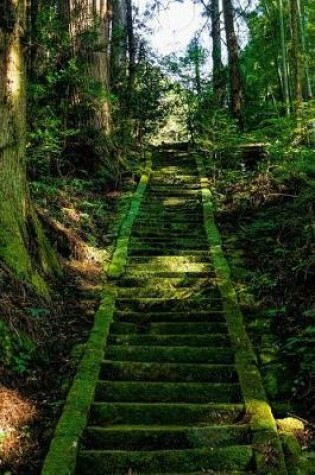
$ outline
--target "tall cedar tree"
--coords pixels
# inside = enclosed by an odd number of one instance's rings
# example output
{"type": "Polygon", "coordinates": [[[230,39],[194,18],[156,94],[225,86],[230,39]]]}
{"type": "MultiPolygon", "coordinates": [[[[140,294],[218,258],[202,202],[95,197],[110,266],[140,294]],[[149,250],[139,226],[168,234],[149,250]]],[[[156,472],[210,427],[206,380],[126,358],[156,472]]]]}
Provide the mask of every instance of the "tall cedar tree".
{"type": "Polygon", "coordinates": [[[27,186],[25,161],[26,123],[25,67],[22,40],[25,34],[26,16],[24,0],[8,0],[0,4],[0,154],[0,258],[13,270],[16,275],[33,283],[41,293],[47,293],[47,287],[38,272],[50,273],[52,268],[58,269],[58,264],[46,240],[35,213],[31,205],[27,186]]]}
{"type": "Polygon", "coordinates": [[[241,127],[242,124],[241,109],[241,100],[242,94],[240,65],[238,43],[235,31],[234,22],[234,16],[232,0],[223,0],[223,8],[225,29],[226,33],[228,56],[229,71],[231,110],[233,116],[241,127]]]}

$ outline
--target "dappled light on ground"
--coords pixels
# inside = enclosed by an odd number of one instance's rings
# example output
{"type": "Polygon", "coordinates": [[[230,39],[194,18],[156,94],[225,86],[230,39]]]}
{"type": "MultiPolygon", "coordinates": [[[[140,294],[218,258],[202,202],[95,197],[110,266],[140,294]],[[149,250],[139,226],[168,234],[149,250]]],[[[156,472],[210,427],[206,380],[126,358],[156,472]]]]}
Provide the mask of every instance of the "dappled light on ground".
{"type": "Polygon", "coordinates": [[[4,387],[0,387],[0,473],[2,467],[10,463],[14,465],[19,463],[19,459],[29,452],[34,448],[34,441],[30,438],[29,426],[35,419],[37,415],[36,406],[16,391],[4,387]]]}

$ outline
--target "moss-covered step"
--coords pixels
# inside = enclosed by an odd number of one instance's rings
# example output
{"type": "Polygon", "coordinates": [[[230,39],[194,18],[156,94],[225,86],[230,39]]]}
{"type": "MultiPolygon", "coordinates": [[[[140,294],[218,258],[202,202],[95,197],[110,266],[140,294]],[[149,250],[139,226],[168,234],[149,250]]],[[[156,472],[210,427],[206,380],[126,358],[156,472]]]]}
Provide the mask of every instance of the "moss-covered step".
{"type": "Polygon", "coordinates": [[[171,242],[153,240],[144,242],[139,239],[133,238],[131,236],[129,250],[129,255],[135,252],[141,248],[141,250],[146,252],[158,251],[162,256],[164,251],[169,255],[172,251],[176,254],[181,253],[181,254],[186,251],[190,253],[196,251],[207,251],[208,248],[204,242],[191,242],[187,240],[185,241],[181,240],[171,242]]]}
{"type": "Polygon", "coordinates": [[[139,345],[144,346],[199,346],[203,347],[205,346],[214,347],[212,346],[226,347],[231,348],[231,343],[229,337],[223,334],[203,335],[133,335],[135,334],[127,335],[117,335],[110,333],[108,340],[108,344],[115,344],[113,345],[121,344],[135,346],[139,345]]]}
{"type": "Polygon", "coordinates": [[[177,310],[172,312],[168,311],[146,312],[142,310],[136,311],[122,311],[116,309],[114,319],[117,322],[122,322],[140,324],[159,322],[159,323],[180,322],[200,322],[221,323],[225,323],[225,320],[223,311],[199,311],[192,308],[184,311],[177,310]]]}
{"type": "Polygon", "coordinates": [[[192,180],[188,183],[183,182],[179,183],[173,183],[170,187],[168,184],[162,183],[152,183],[152,181],[151,181],[149,186],[148,187],[148,193],[154,193],[152,194],[161,193],[164,195],[170,194],[174,195],[174,191],[177,195],[178,192],[182,192],[196,190],[200,190],[200,182],[199,184],[196,180],[194,181],[192,180]]]}
{"type": "Polygon", "coordinates": [[[250,425],[244,424],[242,425],[233,425],[209,426],[199,427],[179,425],[180,426],[154,425],[117,425],[105,427],[99,427],[91,426],[87,428],[83,442],[84,449],[109,450],[163,450],[223,447],[234,445],[247,445],[251,443],[252,435],[250,425]]]}
{"type": "Polygon", "coordinates": [[[131,424],[145,424],[150,426],[157,423],[162,424],[203,426],[212,424],[219,425],[225,425],[238,423],[243,421],[245,416],[245,407],[241,404],[198,404],[176,403],[144,403],[116,402],[109,403],[105,402],[94,402],[91,407],[90,418],[90,425],[101,426],[122,424],[126,425],[131,424]]]}
{"type": "Polygon", "coordinates": [[[163,186],[169,185],[186,184],[195,184],[197,180],[196,181],[196,176],[190,175],[179,175],[179,174],[175,176],[166,176],[162,173],[158,173],[154,172],[152,175],[150,182],[152,186],[161,184],[163,186]]]}
{"type": "Polygon", "coordinates": [[[163,289],[161,285],[160,287],[149,287],[141,288],[137,287],[131,288],[120,288],[118,291],[118,298],[129,298],[131,295],[134,298],[160,298],[167,299],[171,298],[184,299],[191,297],[197,300],[199,298],[220,298],[218,293],[213,289],[204,287],[199,289],[192,286],[189,287],[173,288],[170,286],[165,285],[163,289]]]}
{"type": "Polygon", "coordinates": [[[155,256],[178,255],[179,253],[182,255],[188,254],[186,255],[195,255],[193,256],[204,255],[206,251],[207,253],[207,249],[200,249],[198,250],[189,248],[187,249],[170,248],[169,246],[164,246],[163,248],[155,246],[151,247],[147,246],[135,247],[130,246],[128,252],[128,256],[155,256]]]}
{"type": "Polygon", "coordinates": [[[156,204],[152,209],[148,207],[143,211],[139,213],[135,221],[135,226],[147,224],[150,227],[154,227],[158,221],[163,225],[172,227],[173,226],[178,226],[184,223],[188,225],[192,225],[197,224],[203,226],[202,209],[200,205],[196,205],[196,206],[185,209],[181,208],[174,209],[168,208],[164,206],[158,209],[156,204]]]}
{"type": "Polygon", "coordinates": [[[115,381],[127,381],[178,382],[237,382],[238,378],[234,365],[212,364],[172,363],[144,362],[122,361],[115,361],[105,360],[102,364],[100,374],[100,379],[105,379],[115,381]]]}
{"type": "MultiPolygon", "coordinates": [[[[137,259],[141,262],[132,261],[132,264],[135,270],[142,271],[151,270],[153,266],[158,272],[162,270],[185,272],[196,272],[213,271],[212,266],[210,267],[210,260],[206,258],[206,263],[200,260],[199,263],[196,258],[191,260],[187,257],[181,258],[178,256],[180,252],[168,260],[167,256],[153,257],[150,257],[146,260],[137,259]]],[[[180,246],[185,247],[189,245],[193,247],[196,244],[184,236],[179,236],[175,237],[165,236],[165,238],[158,240],[155,237],[153,241],[149,238],[144,238],[142,241],[151,247],[159,245],[167,244],[169,249],[176,249],[180,250],[180,246]]],[[[203,244],[203,241],[198,241],[198,246],[203,244]]]]}
{"type": "Polygon", "coordinates": [[[230,348],[210,347],[196,347],[186,346],[180,347],[142,346],[108,345],[106,349],[106,358],[115,361],[124,361],[159,362],[201,363],[211,363],[232,364],[234,361],[234,353],[230,348]]]}
{"type": "Polygon", "coordinates": [[[129,264],[150,263],[148,264],[166,265],[170,265],[170,263],[174,264],[174,265],[178,264],[201,263],[207,262],[209,264],[211,263],[211,259],[208,253],[204,252],[199,254],[186,254],[181,255],[179,252],[177,255],[167,255],[157,256],[153,257],[149,255],[137,256],[138,257],[131,256],[128,260],[129,264]]]}
{"type": "Polygon", "coordinates": [[[241,402],[241,398],[239,384],[235,383],[177,382],[165,382],[115,381],[106,380],[98,382],[96,386],[95,401],[120,402],[165,402],[200,403],[218,402],[230,403],[241,402]]]}
{"type": "Polygon", "coordinates": [[[184,238],[195,239],[193,240],[203,239],[204,235],[204,231],[202,227],[197,226],[196,224],[189,226],[188,225],[179,227],[165,228],[162,223],[158,230],[151,229],[146,227],[145,224],[142,224],[137,227],[132,234],[134,238],[139,238],[143,240],[152,239],[162,239],[175,240],[184,238]]]}
{"type": "Polygon", "coordinates": [[[191,309],[195,311],[200,310],[207,311],[222,310],[222,302],[220,298],[194,298],[188,295],[188,298],[169,298],[165,299],[161,298],[120,298],[116,300],[116,309],[125,311],[129,310],[136,311],[141,311],[143,312],[148,311],[152,312],[165,310],[170,311],[185,311],[191,309]]]}
{"type": "Polygon", "coordinates": [[[131,323],[113,323],[111,326],[111,332],[114,334],[142,334],[165,335],[179,335],[177,334],[189,335],[217,334],[227,334],[227,327],[225,323],[199,323],[186,321],[182,322],[152,323],[148,321],[141,321],[137,324],[131,323]]]}
{"type": "MultiPolygon", "coordinates": [[[[180,188],[182,187],[173,188],[175,189],[161,186],[156,186],[153,190],[151,187],[151,193],[156,199],[160,196],[159,195],[163,197],[163,199],[168,199],[180,197],[190,198],[193,196],[196,201],[202,200],[201,199],[201,192],[200,187],[196,190],[191,190],[193,189],[184,190],[180,188]]],[[[149,192],[148,195],[150,196],[149,192]]]]}
{"type": "Polygon", "coordinates": [[[248,470],[252,468],[254,462],[252,446],[242,446],[234,446],[223,448],[173,450],[147,451],[99,451],[95,450],[87,451],[81,451],[79,456],[77,473],[87,475],[100,475],[109,474],[113,475],[117,474],[122,475],[131,470],[133,474],[136,470],[140,474],[146,475],[154,473],[162,473],[169,474],[174,471],[178,471],[213,470],[227,470],[231,469],[248,470]]]}
{"type": "Polygon", "coordinates": [[[125,275],[129,278],[148,278],[152,277],[171,278],[175,277],[178,278],[182,277],[183,278],[198,277],[200,278],[205,277],[209,277],[210,273],[214,278],[215,274],[208,271],[198,272],[189,272],[169,271],[163,270],[157,271],[153,269],[151,271],[150,269],[141,271],[136,271],[130,266],[127,270],[125,267],[125,275]]]}
{"type": "Polygon", "coordinates": [[[124,288],[129,287],[137,287],[144,288],[149,290],[154,289],[177,288],[188,287],[196,290],[205,288],[209,289],[213,289],[215,286],[215,281],[209,278],[177,278],[175,277],[167,279],[159,278],[160,277],[152,278],[143,278],[133,279],[122,276],[124,277],[120,278],[118,283],[120,287],[124,288]]]}

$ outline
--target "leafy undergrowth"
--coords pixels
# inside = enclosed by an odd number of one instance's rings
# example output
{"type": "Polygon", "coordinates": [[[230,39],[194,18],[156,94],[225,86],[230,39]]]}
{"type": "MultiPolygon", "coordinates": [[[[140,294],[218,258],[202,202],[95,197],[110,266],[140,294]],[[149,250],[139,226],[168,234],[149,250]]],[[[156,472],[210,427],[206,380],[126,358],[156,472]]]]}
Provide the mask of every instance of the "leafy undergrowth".
{"type": "Polygon", "coordinates": [[[227,255],[230,261],[233,277],[249,332],[257,352],[267,392],[276,413],[279,417],[295,414],[307,420],[306,427],[310,430],[315,427],[311,420],[314,409],[315,303],[315,221],[314,217],[315,177],[312,151],[302,151],[298,154],[293,152],[283,160],[279,160],[270,167],[270,162],[260,163],[255,171],[251,172],[241,166],[228,169],[213,178],[218,212],[217,217],[227,255]]]}
{"type": "Polygon", "coordinates": [[[57,250],[63,265],[64,275],[58,282],[51,282],[52,294],[50,302],[38,297],[25,282],[18,281],[4,264],[0,263],[0,432],[0,473],[19,475],[35,475],[39,473],[43,458],[49,444],[66,395],[92,324],[94,312],[98,305],[103,276],[102,272],[111,255],[122,217],[126,211],[136,180],[130,175],[122,186],[125,192],[103,191],[92,182],[80,179],[50,179],[32,184],[33,198],[46,230],[57,250]]]}

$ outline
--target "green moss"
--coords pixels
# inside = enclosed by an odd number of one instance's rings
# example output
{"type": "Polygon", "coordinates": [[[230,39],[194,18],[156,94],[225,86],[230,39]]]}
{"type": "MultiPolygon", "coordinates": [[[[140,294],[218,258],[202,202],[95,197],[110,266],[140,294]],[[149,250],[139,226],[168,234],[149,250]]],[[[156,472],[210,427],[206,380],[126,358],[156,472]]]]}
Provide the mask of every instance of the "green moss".
{"type": "Polygon", "coordinates": [[[87,422],[88,412],[94,398],[94,391],[104,353],[106,339],[113,315],[115,294],[110,286],[104,289],[102,296],[102,300],[99,311],[95,314],[95,323],[89,340],[86,345],[84,353],[75,378],[70,389],[62,415],[59,421],[48,453],[46,457],[42,471],[42,475],[51,475],[72,474],[75,466],[77,447],[87,422]]]}
{"type": "Polygon", "coordinates": [[[101,451],[81,451],[79,456],[78,467],[78,475],[82,474],[87,475],[102,475],[105,473],[116,474],[127,473],[131,468],[134,473],[145,474],[153,473],[190,472],[196,470],[203,470],[210,466],[212,470],[250,470],[253,465],[253,455],[251,447],[243,446],[230,447],[217,449],[196,449],[156,451],[134,451],[130,452],[124,451],[111,452],[101,451]]]}
{"type": "Polygon", "coordinates": [[[124,271],[128,252],[129,240],[134,222],[139,210],[148,181],[151,168],[151,160],[148,158],[146,165],[145,174],[142,175],[141,179],[131,203],[131,205],[127,216],[121,228],[115,251],[114,252],[112,260],[107,270],[107,278],[116,279],[120,277],[124,271]]]}
{"type": "Polygon", "coordinates": [[[305,427],[304,428],[304,423],[300,420],[292,417],[288,417],[286,418],[277,420],[277,424],[279,431],[284,432],[294,433],[296,431],[304,431],[305,427]]]}
{"type": "MultiPolygon", "coordinates": [[[[287,473],[282,450],[276,431],[276,424],[267,401],[266,396],[260,375],[256,366],[256,356],[246,332],[241,311],[237,300],[237,296],[230,279],[230,268],[222,250],[220,235],[214,220],[214,208],[210,190],[209,191],[207,179],[201,178],[205,225],[209,244],[217,277],[218,286],[222,293],[224,313],[227,321],[229,334],[235,353],[235,360],[240,382],[241,391],[244,398],[247,412],[250,416],[252,428],[254,432],[254,442],[257,446],[255,453],[256,465],[259,473],[270,474],[275,473],[284,475],[287,473]],[[274,462],[270,464],[266,455],[268,451],[272,454],[274,462]]],[[[197,166],[201,177],[205,176],[202,160],[197,156],[197,166]]]]}
{"type": "Polygon", "coordinates": [[[205,383],[185,382],[181,383],[173,382],[145,382],[139,381],[135,382],[113,381],[101,381],[97,383],[96,392],[96,400],[99,401],[103,400],[115,402],[119,401],[123,402],[132,401],[150,402],[152,403],[161,401],[168,402],[206,403],[210,401],[215,402],[219,402],[223,401],[230,402],[240,402],[240,396],[239,387],[237,384],[217,383],[205,383]]]}
{"type": "Polygon", "coordinates": [[[215,404],[185,403],[165,403],[159,402],[150,404],[137,402],[133,403],[128,402],[124,403],[120,402],[115,403],[97,402],[91,406],[91,422],[93,425],[118,424],[143,424],[154,425],[158,420],[160,424],[181,424],[190,425],[231,424],[241,419],[245,413],[245,409],[243,405],[239,404],[225,404],[219,403],[215,404]]]}
{"type": "Polygon", "coordinates": [[[54,443],[50,449],[50,457],[45,460],[41,473],[47,475],[70,475],[74,474],[75,470],[75,464],[77,456],[78,446],[78,439],[76,435],[67,435],[65,436],[59,436],[54,439],[54,443]]]}

